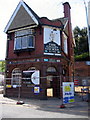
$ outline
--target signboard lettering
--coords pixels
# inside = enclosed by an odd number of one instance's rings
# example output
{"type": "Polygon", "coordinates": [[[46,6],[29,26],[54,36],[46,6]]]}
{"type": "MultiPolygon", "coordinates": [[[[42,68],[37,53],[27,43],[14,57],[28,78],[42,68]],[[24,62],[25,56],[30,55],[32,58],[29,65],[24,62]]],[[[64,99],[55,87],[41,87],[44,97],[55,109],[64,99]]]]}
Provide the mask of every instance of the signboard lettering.
{"type": "Polygon", "coordinates": [[[61,43],[60,38],[60,30],[56,28],[52,27],[44,27],[44,54],[49,55],[59,55],[60,57],[60,51],[61,53],[60,48],[61,43]]]}
{"type": "Polygon", "coordinates": [[[53,42],[50,42],[44,45],[44,52],[47,53],[56,53],[60,54],[60,46],[52,41],[53,42]]]}

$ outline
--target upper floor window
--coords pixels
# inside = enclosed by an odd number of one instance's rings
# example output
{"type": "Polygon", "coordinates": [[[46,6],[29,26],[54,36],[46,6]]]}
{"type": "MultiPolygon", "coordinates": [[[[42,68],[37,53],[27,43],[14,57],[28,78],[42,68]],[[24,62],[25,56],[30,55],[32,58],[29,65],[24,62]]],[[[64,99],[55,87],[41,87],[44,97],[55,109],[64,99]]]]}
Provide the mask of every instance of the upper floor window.
{"type": "Polygon", "coordinates": [[[65,53],[68,54],[68,47],[67,40],[67,36],[63,33],[64,40],[64,44],[63,48],[65,53]]]}
{"type": "Polygon", "coordinates": [[[27,30],[23,30],[17,31],[15,33],[15,39],[14,50],[17,50],[30,48],[34,48],[34,38],[35,40],[34,35],[34,29],[25,29],[27,30]]]}

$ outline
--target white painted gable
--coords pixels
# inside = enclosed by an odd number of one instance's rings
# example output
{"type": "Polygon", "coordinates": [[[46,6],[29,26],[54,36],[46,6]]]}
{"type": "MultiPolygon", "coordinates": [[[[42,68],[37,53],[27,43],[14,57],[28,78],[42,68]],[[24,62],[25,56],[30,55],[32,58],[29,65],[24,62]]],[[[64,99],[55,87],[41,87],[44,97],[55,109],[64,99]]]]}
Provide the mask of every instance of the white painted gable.
{"type": "Polygon", "coordinates": [[[35,24],[38,25],[39,24],[37,19],[36,18],[27,6],[23,1],[20,1],[14,12],[11,17],[8,23],[5,28],[4,32],[7,32],[9,30],[15,29],[26,26],[35,24]]]}

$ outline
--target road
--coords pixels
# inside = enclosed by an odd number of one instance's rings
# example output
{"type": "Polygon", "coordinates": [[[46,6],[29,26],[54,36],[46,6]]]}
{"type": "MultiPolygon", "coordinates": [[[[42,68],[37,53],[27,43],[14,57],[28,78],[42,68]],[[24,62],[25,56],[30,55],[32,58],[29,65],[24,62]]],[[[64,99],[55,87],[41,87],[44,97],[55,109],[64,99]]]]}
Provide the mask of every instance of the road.
{"type": "MultiPolygon", "coordinates": [[[[71,114],[69,114],[67,110],[67,113],[65,109],[59,109],[59,108],[55,111],[51,111],[49,108],[48,110],[44,108],[43,111],[41,108],[37,107],[33,106],[35,107],[31,106],[32,107],[28,106],[30,107],[27,106],[19,105],[2,104],[2,109],[1,107],[2,111],[2,118],[86,118],[89,116],[85,115],[82,116],[82,113],[81,115],[75,114],[73,114],[73,110],[71,110],[71,114]]],[[[81,112],[83,112],[82,110],[81,112]]]]}
{"type": "MultiPolygon", "coordinates": [[[[84,118],[88,118],[88,106],[87,102],[83,102],[79,101],[78,102],[71,105],[72,104],[67,105],[66,108],[62,109],[61,110],[59,105],[60,101],[59,99],[51,100],[29,100],[23,99],[27,101],[24,102],[26,103],[22,105],[17,105],[16,102],[18,100],[14,99],[10,99],[1,97],[3,98],[1,99],[0,100],[0,116],[2,116],[2,118],[84,118]]],[[[84,119],[86,120],[88,119],[84,119]]]]}

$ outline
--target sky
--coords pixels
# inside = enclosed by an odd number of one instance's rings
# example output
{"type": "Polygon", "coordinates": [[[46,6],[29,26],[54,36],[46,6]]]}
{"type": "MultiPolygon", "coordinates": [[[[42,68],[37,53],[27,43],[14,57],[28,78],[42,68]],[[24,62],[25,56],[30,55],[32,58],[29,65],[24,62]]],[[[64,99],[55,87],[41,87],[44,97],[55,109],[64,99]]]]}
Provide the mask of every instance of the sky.
{"type": "MultiPolygon", "coordinates": [[[[33,9],[36,14],[40,17],[48,17],[49,19],[53,19],[62,17],[64,16],[63,13],[63,5],[61,5],[65,2],[69,2],[69,3],[71,7],[71,13],[72,29],[73,29],[77,26],[81,28],[81,29],[85,27],[87,27],[86,16],[85,6],[84,1],[85,1],[87,7],[87,5],[89,0],[24,0],[24,2],[26,2],[29,6],[29,8],[30,6],[32,10],[33,9]]],[[[0,56],[0,60],[4,60],[6,56],[5,57],[6,53],[6,47],[7,37],[5,32],[4,34],[4,30],[10,18],[17,6],[20,1],[21,0],[0,0],[0,51],[1,49],[0,56]]]]}

